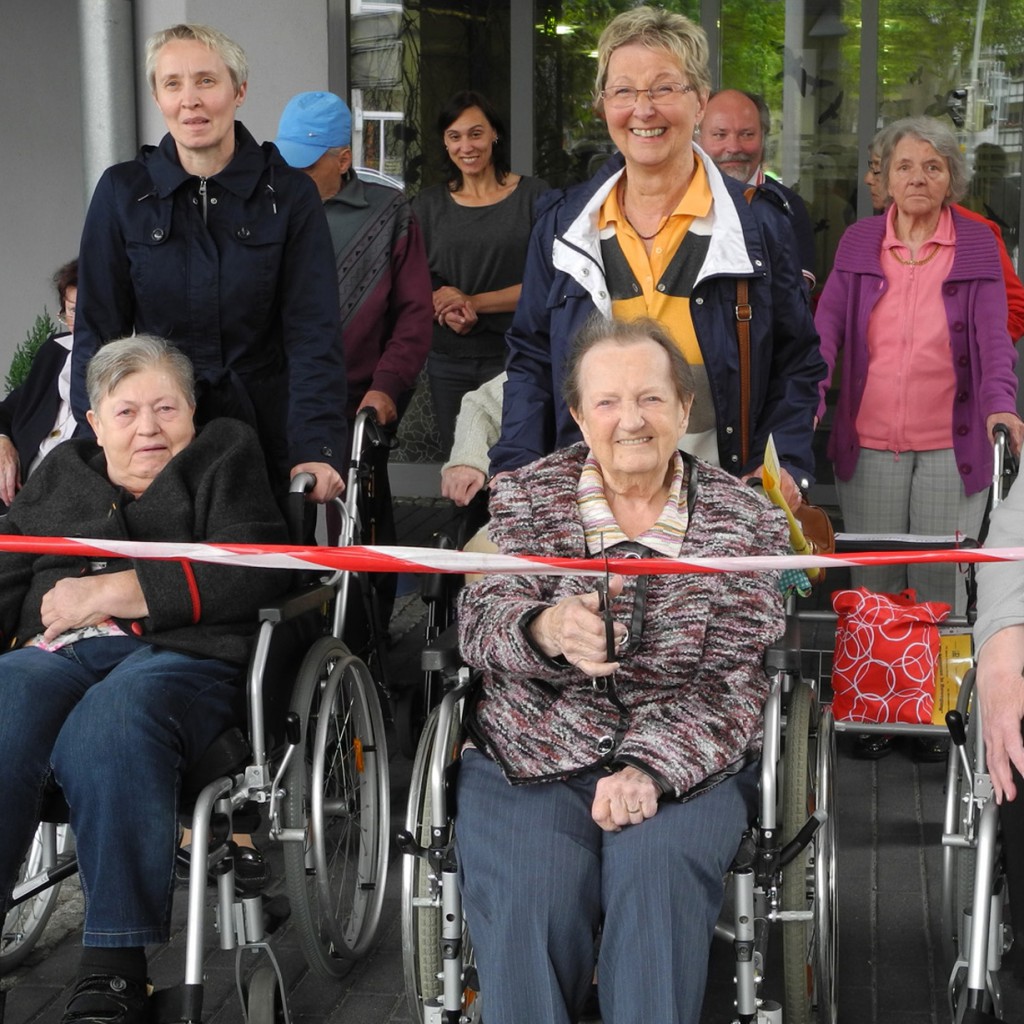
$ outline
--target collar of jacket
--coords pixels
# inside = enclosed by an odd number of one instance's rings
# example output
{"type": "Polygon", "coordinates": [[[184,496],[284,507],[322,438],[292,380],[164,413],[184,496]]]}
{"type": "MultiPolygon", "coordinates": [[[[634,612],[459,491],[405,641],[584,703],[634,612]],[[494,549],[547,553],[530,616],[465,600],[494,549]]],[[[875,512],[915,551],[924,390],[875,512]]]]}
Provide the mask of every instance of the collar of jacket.
{"type": "MultiPolygon", "coordinates": [[[[565,206],[558,216],[552,251],[552,261],[555,269],[566,273],[586,289],[598,310],[606,316],[611,316],[611,301],[608,295],[601,256],[598,226],[601,206],[624,173],[626,163],[620,153],[608,160],[588,184],[566,194],[565,206]]],[[[704,165],[712,195],[712,209],[701,226],[710,237],[709,249],[695,280],[694,286],[706,278],[719,275],[750,276],[756,272],[744,237],[743,222],[750,212],[740,186],[733,192],[712,160],[694,143],[694,154],[704,165]]]]}
{"type": "Polygon", "coordinates": [[[326,199],[325,204],[337,203],[361,209],[368,207],[369,203],[364,184],[351,169],[345,176],[342,188],[333,196],[326,199]]]}
{"type": "MultiPolygon", "coordinates": [[[[1002,270],[992,232],[987,226],[964,217],[954,208],[952,214],[955,234],[954,259],[946,282],[977,279],[1002,280],[1002,270]]],[[[886,216],[869,216],[856,222],[847,229],[834,258],[833,270],[842,272],[886,278],[881,261],[882,245],[885,236],[886,216]]]]}
{"type": "MultiPolygon", "coordinates": [[[[260,146],[241,122],[235,121],[235,153],[225,168],[210,178],[221,187],[245,200],[252,195],[269,165],[285,166],[284,162],[271,143],[260,146]]],[[[153,182],[157,197],[166,198],[185,182],[196,180],[197,176],[187,172],[181,165],[173,137],[168,132],[157,146],[143,146],[138,158],[143,163],[153,182]]]]}

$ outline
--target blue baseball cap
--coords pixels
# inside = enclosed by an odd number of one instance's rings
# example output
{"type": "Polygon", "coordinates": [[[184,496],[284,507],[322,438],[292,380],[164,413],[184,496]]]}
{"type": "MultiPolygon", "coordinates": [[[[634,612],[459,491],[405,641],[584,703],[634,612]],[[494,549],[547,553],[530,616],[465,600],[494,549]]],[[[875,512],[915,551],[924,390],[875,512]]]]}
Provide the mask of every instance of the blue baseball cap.
{"type": "Polygon", "coordinates": [[[348,105],[332,92],[302,92],[290,99],[281,116],[275,144],[288,164],[296,168],[306,168],[316,162],[329,148],[350,146],[352,116],[348,105]]]}

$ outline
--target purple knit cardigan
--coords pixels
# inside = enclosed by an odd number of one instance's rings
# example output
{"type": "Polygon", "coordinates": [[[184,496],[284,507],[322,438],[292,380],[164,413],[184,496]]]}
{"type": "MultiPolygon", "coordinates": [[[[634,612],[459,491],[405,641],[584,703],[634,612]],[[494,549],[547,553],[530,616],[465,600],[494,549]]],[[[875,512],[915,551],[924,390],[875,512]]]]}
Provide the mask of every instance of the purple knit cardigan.
{"type": "MultiPolygon", "coordinates": [[[[967,495],[979,492],[991,483],[991,445],[984,425],[989,414],[1016,411],[1015,349],[1008,333],[1006,291],[994,236],[988,228],[952,211],[956,242],[953,266],[941,290],[948,322],[956,386],[951,414],[954,452],[967,495]]],[[[851,479],[861,450],[855,424],[866,381],[868,363],[867,328],[871,311],[888,287],[880,260],[886,217],[873,217],[856,222],[843,235],[814,317],[821,339],[821,351],[830,372],[820,386],[819,420],[824,412],[824,396],[842,351],[842,379],[828,451],[839,480],[851,479]]]]}

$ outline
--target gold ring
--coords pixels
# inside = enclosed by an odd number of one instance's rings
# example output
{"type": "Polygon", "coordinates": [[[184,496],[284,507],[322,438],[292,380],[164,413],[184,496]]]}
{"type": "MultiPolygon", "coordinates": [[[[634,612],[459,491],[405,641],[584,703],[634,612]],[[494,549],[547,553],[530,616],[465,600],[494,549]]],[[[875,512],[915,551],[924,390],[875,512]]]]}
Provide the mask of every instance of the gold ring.
{"type": "Polygon", "coordinates": [[[626,807],[627,813],[631,814],[640,813],[641,807],[631,808],[626,807]]]}

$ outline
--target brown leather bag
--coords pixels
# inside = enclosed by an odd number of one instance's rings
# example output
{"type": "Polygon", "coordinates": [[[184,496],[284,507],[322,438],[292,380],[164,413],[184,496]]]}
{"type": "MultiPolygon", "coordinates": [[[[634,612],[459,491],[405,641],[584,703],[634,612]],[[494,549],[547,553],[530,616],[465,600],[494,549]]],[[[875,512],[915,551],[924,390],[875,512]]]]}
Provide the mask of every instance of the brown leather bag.
{"type": "MultiPolygon", "coordinates": [[[[740,373],[740,440],[742,463],[746,464],[749,458],[751,373],[750,366],[750,332],[749,325],[752,315],[752,309],[748,300],[748,281],[744,278],[737,278],[737,300],[735,309],[740,373]]],[[[802,502],[794,514],[800,523],[806,538],[816,554],[832,554],[835,549],[835,539],[834,528],[826,510],[822,507],[802,502]]],[[[825,576],[823,571],[818,578],[819,582],[825,576]]]]}
{"type": "Polygon", "coordinates": [[[823,507],[802,502],[795,511],[795,516],[800,523],[805,537],[812,547],[814,554],[832,554],[835,550],[835,537],[834,528],[828,513],[823,507]]]}

